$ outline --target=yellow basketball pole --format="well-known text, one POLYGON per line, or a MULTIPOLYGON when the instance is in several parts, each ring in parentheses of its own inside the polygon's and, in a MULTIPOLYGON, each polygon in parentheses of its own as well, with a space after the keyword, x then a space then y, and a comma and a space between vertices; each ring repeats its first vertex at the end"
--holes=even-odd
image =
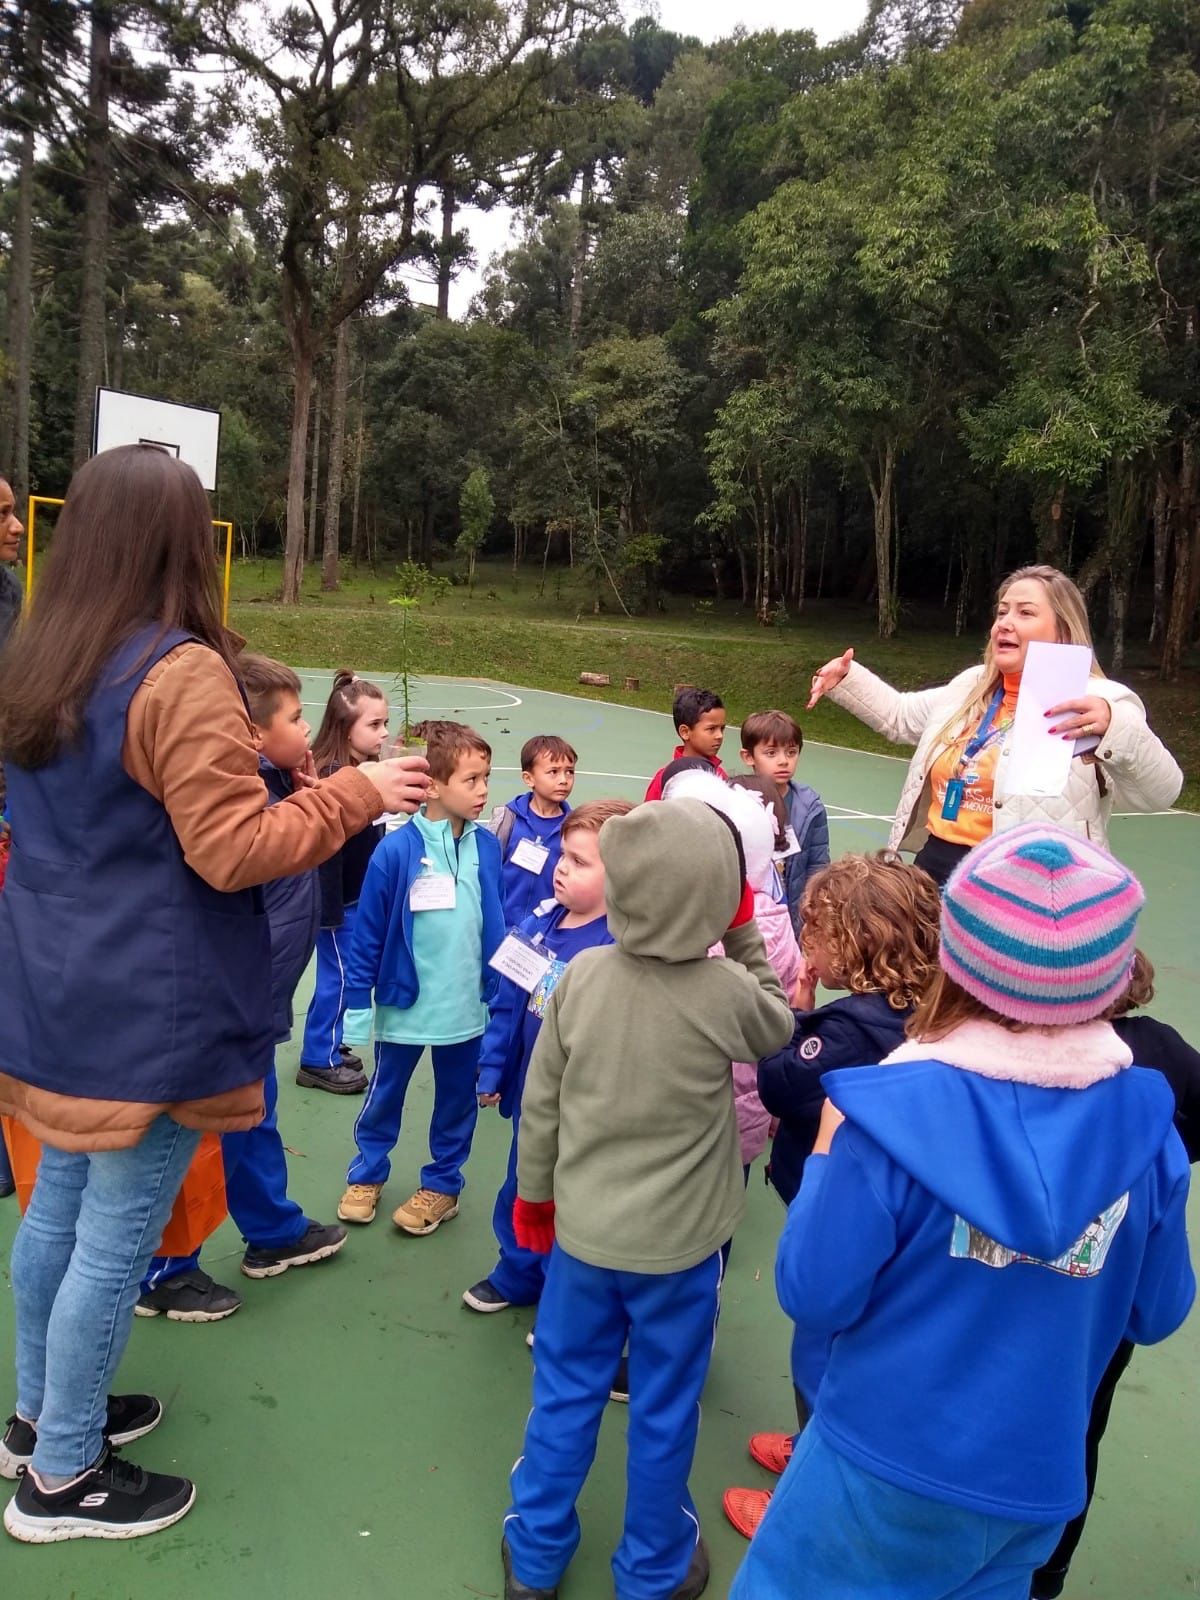
MULTIPOLYGON (((65 502, 62 498, 34 495, 28 498, 26 525, 26 553, 25 598, 27 603, 32 593, 34 580, 36 519, 38 506, 61 507, 65 502)), ((213 527, 224 530, 225 537, 223 571, 223 623, 227 625, 230 599, 232 554, 234 526, 233 521, 213 519, 213 527)))

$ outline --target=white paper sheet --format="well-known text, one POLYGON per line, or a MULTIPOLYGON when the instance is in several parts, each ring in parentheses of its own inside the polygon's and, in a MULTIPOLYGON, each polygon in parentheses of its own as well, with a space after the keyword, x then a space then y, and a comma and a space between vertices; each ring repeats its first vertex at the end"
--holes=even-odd
POLYGON ((1049 731, 1060 719, 1047 719, 1045 713, 1053 706, 1087 696, 1093 651, 1087 646, 1034 641, 1028 644, 1014 720, 1004 785, 1008 794, 1060 795, 1065 788, 1071 762, 1078 750, 1094 747, 1095 741, 1083 740, 1073 743, 1049 731))

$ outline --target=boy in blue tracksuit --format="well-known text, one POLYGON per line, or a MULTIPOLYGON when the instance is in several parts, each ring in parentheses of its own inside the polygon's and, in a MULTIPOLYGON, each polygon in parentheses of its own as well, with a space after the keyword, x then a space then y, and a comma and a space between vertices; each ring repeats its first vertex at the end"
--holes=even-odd
POLYGON ((564 820, 561 839, 562 851, 554 877, 555 898, 543 902, 518 928, 520 938, 537 947, 550 961, 545 970, 501 979, 480 1052, 478 1094, 480 1106, 498 1106, 501 1115, 513 1119, 507 1175, 494 1203, 493 1223, 500 1258, 487 1277, 463 1292, 463 1302, 471 1309, 486 1314, 514 1305, 534 1305, 540 1298, 545 1278, 546 1256, 525 1249, 516 1241, 512 1217, 517 1191, 516 1169, 521 1100, 528 1067, 547 1004, 570 960, 584 950, 614 943, 606 918, 604 865, 599 853, 599 834, 605 822, 632 809, 626 800, 605 800, 584 804, 564 820))
MULTIPOLYGON (((313 1222, 288 1195, 286 1155, 276 1120, 278 1080, 273 1066, 264 1083, 266 1113, 262 1122, 246 1132, 223 1134, 222 1150, 228 1211, 247 1242, 241 1272, 252 1278, 274 1277, 294 1266, 311 1264, 333 1256, 345 1243, 345 1228, 313 1222)), ((269 658, 246 654, 238 661, 271 804, 279 801, 313 778, 308 726, 303 717, 300 680, 290 668, 269 658)), ((272 1016, 276 1046, 291 1039, 293 995, 315 948, 320 907, 316 869, 268 882, 262 888, 270 933, 272 1016)), ((165 1313, 169 1320, 214 1321, 232 1314, 242 1304, 236 1292, 218 1284, 200 1268, 198 1250, 190 1257, 154 1257, 136 1309, 142 1317, 165 1313)))
POLYGON ((476 1081, 480 1044, 499 975, 488 963, 504 937, 500 849, 494 836, 476 823, 486 803, 492 750, 476 731, 457 722, 433 721, 426 724, 430 785, 427 803, 407 825, 385 837, 374 853, 363 886, 346 970, 346 1043, 366 1043, 371 1034, 373 994, 376 1069, 354 1132, 358 1151, 347 1171, 347 1188, 337 1209, 340 1220, 364 1224, 373 1221, 398 1136, 408 1083, 425 1048, 431 1048, 435 1095, 429 1142, 431 1160, 422 1170, 419 1188, 392 1216, 397 1226, 416 1237, 428 1234, 456 1215, 477 1116, 476 1081))
POLYGON ((554 872, 559 858, 563 821, 570 812, 568 801, 574 785, 577 754, 570 744, 559 736, 539 734, 526 741, 521 750, 521 771, 527 791, 495 810, 487 824, 501 845, 505 922, 510 929, 522 923, 541 902, 553 896, 554 872))
POLYGON ((789 714, 775 709, 752 714, 741 724, 741 758, 757 775, 774 783, 786 809, 788 822, 793 836, 791 852, 780 863, 791 920, 798 939, 802 928, 801 904, 806 886, 814 874, 831 860, 827 811, 816 790, 795 780, 795 773, 804 738, 798 723, 789 714))

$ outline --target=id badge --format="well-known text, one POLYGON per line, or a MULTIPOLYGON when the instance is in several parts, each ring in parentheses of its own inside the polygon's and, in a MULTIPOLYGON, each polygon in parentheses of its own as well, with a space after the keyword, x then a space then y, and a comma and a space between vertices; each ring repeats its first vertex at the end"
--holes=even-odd
POLYGON ((409 906, 414 913, 449 909, 454 909, 456 905, 456 881, 449 873, 423 873, 413 880, 409 894, 409 906))
POLYGON ((489 965, 527 993, 531 993, 550 969, 551 959, 547 952, 514 929, 508 933, 489 961, 489 965))
POLYGON ((550 852, 548 848, 528 839, 522 839, 515 848, 510 858, 513 863, 532 874, 539 874, 545 866, 549 858, 550 852))
POLYGON ((941 811, 942 820, 955 821, 959 814, 965 790, 964 780, 960 777, 954 777, 948 781, 941 811))
POLYGON ((785 831, 785 848, 773 854, 773 859, 776 864, 780 863, 799 852, 801 848, 797 836, 793 827, 789 825, 785 831))

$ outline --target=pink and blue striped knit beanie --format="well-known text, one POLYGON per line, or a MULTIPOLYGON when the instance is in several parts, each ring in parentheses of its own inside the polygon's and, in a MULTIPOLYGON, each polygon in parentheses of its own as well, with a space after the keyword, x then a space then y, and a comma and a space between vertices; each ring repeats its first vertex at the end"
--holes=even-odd
POLYGON ((1028 824, 996 834, 966 855, 947 882, 943 896, 940 965, 958 985, 997 1014, 1025 1023, 1053 1027, 1099 1018, 1128 986, 1134 953, 1137 918, 1146 898, 1137 879, 1106 852, 1082 838, 1047 825, 1028 824))

